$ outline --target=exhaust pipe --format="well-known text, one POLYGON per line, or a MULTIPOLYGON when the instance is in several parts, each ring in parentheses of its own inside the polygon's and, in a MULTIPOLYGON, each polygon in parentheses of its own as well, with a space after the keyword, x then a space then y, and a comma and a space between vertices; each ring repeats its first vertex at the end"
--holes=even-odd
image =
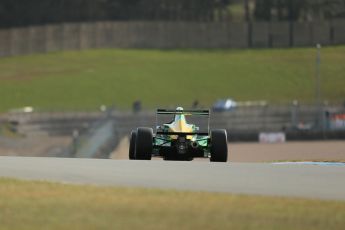
POLYGON ((195 141, 191 142, 192 149, 193 148, 195 148, 193 149, 198 148, 199 144, 195 141))

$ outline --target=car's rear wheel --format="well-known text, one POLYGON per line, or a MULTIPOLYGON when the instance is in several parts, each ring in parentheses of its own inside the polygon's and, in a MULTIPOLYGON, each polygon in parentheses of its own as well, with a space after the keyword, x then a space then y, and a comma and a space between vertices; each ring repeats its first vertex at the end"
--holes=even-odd
POLYGON ((140 160, 151 160, 153 147, 153 132, 152 128, 138 128, 136 134, 135 154, 135 159, 140 160))
POLYGON ((129 158, 130 160, 134 160, 135 159, 135 155, 136 141, 136 132, 134 129, 131 133, 130 139, 129 154, 129 158))
POLYGON ((210 161, 213 162, 226 162, 228 157, 228 151, 227 138, 227 134, 226 130, 214 130, 212 131, 211 132, 211 156, 210 161))

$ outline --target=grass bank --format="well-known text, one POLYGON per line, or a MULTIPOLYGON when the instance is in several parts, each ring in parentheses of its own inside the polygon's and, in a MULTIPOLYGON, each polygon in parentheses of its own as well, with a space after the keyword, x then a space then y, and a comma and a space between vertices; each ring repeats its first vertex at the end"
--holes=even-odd
MULTIPOLYGON (((63 52, 7 58, 0 58, 0 111, 5 111, 12 108, 30 105, 35 107, 47 109, 79 109, 96 108, 103 104, 116 106, 122 108, 129 108, 134 100, 141 99, 145 108, 155 108, 159 106, 179 105, 188 106, 197 98, 203 106, 209 106, 218 98, 231 97, 237 100, 267 100, 273 103, 286 103, 296 99, 305 102, 313 102, 315 78, 315 59, 316 51, 312 48, 295 48, 292 49, 232 50, 174 50, 170 51, 150 50, 95 50, 68 52, 63 52)), ((343 102, 345 98, 345 46, 322 48, 321 82, 323 99, 333 102, 343 102)))
POLYGON ((62 184, 42 182, 23 181, 8 179, 0 179, 0 217, 1 229, 135 229, 261 229, 343 229, 345 222, 345 202, 309 200, 288 198, 278 198, 254 196, 247 196, 211 193, 197 192, 184 192, 149 189, 113 188, 62 184))

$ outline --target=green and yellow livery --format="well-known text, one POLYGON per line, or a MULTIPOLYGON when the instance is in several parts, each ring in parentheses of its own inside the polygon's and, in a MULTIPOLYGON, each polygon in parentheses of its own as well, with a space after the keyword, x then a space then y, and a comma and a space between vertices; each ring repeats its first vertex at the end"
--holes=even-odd
POLYGON ((161 157, 165 160, 192 160, 197 157, 206 158, 210 158, 210 161, 217 162, 226 162, 228 157, 227 138, 227 134, 226 130, 209 130, 209 122, 210 114, 209 110, 184 110, 181 106, 175 109, 177 110, 157 109, 157 115, 173 115, 173 119, 169 122, 161 125, 156 124, 156 131, 155 135, 152 128, 141 127, 132 131, 130 141, 129 158, 133 160, 151 160, 152 156, 161 157), (186 116, 206 116, 208 121, 207 127, 207 131, 203 132, 199 132, 200 128, 193 124, 188 124, 186 116))

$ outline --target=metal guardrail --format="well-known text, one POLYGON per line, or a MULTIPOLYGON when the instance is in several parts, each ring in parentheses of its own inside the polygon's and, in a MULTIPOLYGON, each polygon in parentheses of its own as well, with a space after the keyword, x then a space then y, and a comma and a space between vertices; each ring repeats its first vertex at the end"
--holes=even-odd
MULTIPOLYGON (((322 107, 322 116, 320 117, 320 109, 313 106, 297 105, 285 106, 247 106, 239 107, 231 111, 218 113, 211 112, 210 129, 216 129, 220 128, 229 130, 229 140, 257 140, 258 132, 283 132, 287 133, 287 139, 291 139, 316 138, 320 139, 327 138, 343 138, 343 133, 345 129, 345 120, 343 126, 337 126, 334 119, 341 117, 339 114, 345 114, 345 108, 341 106, 326 106, 322 107), (317 126, 320 122, 322 126, 317 126)), ((90 133, 93 128, 95 123, 107 117, 108 121, 112 121, 114 130, 117 134, 117 138, 121 138, 128 135, 132 130, 142 126, 155 127, 155 111, 143 111, 136 113, 129 111, 113 111, 107 115, 103 112, 68 112, 13 114, 7 114, 3 115, 1 120, 14 121, 18 121, 13 123, 18 125, 17 130, 27 132, 43 131, 50 135, 72 136, 74 130, 78 130, 79 134, 90 133)), ((112 141, 116 143, 115 137, 112 141)))

